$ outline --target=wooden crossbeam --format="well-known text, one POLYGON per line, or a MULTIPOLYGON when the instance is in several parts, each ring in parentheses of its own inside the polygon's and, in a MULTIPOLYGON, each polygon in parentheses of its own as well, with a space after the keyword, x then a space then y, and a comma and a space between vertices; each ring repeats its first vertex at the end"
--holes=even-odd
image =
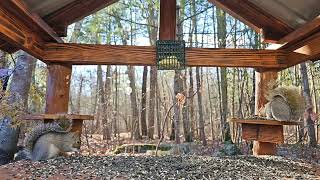
POLYGON ((5 43, 1 45, 1 49, 7 51, 11 53, 19 49, 22 49, 35 57, 40 59, 42 58, 43 48, 44 41, 51 42, 64 42, 55 33, 38 15, 31 12, 26 5, 22 1, 18 0, 8 0, 6 1, 0 1, 0 37, 5 43))
POLYGON ((257 32, 263 34, 264 41, 273 43, 277 41, 286 35, 294 30, 294 29, 287 24, 276 18, 255 5, 248 0, 207 0, 212 3, 213 3, 218 7, 222 9, 234 17, 238 19, 252 28, 257 32))
POLYGON ((62 119, 75 120, 94 120, 94 116, 90 115, 86 115, 70 114, 28 114, 23 116, 19 119, 26 120, 58 120, 62 119))
POLYGON ((61 36, 66 36, 67 34, 67 26, 93 13, 114 3, 118 1, 119 0, 76 0, 63 7, 52 13, 51 13, 45 17, 44 18, 46 22, 53 27, 56 32, 61 36))
MULTIPOLYGON (((50 43, 46 45, 43 59, 45 62, 62 63, 85 65, 101 64, 120 65, 155 65, 156 61, 156 54, 155 47, 147 46, 126 46, 104 45, 74 44, 66 44, 50 43)), ((263 50, 241 49, 225 49, 203 48, 186 48, 186 66, 209 66, 232 67, 242 67, 267 68, 282 69, 286 67, 287 55, 284 51, 278 50, 263 50)))
POLYGON ((267 49, 280 50, 284 50, 288 52, 289 52, 288 61, 288 67, 298 64, 299 64, 308 60, 319 60, 320 58, 320 16, 316 17, 316 18, 302 26, 286 36, 279 40, 277 44, 269 46, 267 49))

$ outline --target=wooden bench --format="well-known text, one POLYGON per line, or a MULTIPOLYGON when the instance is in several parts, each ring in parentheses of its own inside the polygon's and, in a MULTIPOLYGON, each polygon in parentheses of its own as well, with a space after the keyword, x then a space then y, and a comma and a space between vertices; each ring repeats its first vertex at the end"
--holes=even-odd
POLYGON ((29 114, 24 116, 20 118, 23 120, 44 120, 45 123, 48 122, 55 120, 64 119, 72 120, 72 124, 71 131, 75 132, 79 132, 81 136, 82 131, 82 127, 84 119, 85 120, 94 120, 94 116, 90 115, 85 115, 67 114, 31 114, 33 115, 29 114))
POLYGON ((263 119, 239 119, 233 118, 229 121, 231 122, 238 123, 242 125, 242 138, 245 140, 252 140, 254 141, 253 148, 253 155, 275 155, 277 151, 276 149, 276 145, 279 144, 283 144, 284 142, 283 126, 286 125, 300 125, 300 122, 286 121, 269 120, 263 119))

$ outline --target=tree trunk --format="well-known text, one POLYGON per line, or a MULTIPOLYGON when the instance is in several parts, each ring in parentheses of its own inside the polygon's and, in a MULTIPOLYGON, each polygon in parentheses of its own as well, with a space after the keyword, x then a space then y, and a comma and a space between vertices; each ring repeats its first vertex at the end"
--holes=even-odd
MULTIPOLYGON (((35 68, 36 60, 31 56, 24 52, 20 51, 18 53, 18 58, 16 64, 16 69, 13 74, 9 89, 10 94, 8 100, 9 105, 21 103, 21 106, 19 110, 25 111, 27 107, 28 97, 33 72, 35 68)), ((16 128, 12 128, 13 117, 6 117, 0 121, 0 138, 2 139, 0 142, 0 165, 8 163, 11 159, 12 161, 15 151, 16 153, 18 140, 20 129, 20 125, 16 128)))
POLYGON ((199 67, 196 67, 196 76, 197 86, 198 100, 199 116, 199 125, 200 137, 203 146, 206 146, 207 144, 205 133, 204 120, 203 116, 203 112, 202 95, 201 88, 202 85, 200 77, 199 67))
MULTIPOLYGON (((156 95, 157 76, 157 71, 156 67, 152 66, 151 68, 150 75, 150 89, 149 106, 148 123, 148 135, 149 139, 153 139, 154 133, 154 125, 155 113, 156 95)), ((157 121, 159 121, 158 119, 157 117, 157 121)))
POLYGON ((141 128, 142 136, 147 136, 147 132, 146 115, 146 105, 147 93, 146 95, 147 83, 148 67, 146 66, 144 66, 143 73, 142 87, 141 100, 141 120, 140 118, 141 124, 141 128))
POLYGON ((132 137, 133 138, 136 140, 141 139, 140 130, 139 120, 138 113, 138 108, 136 96, 135 78, 135 70, 133 66, 128 66, 128 76, 129 78, 131 91, 130 96, 131 101, 132 117, 132 137))
POLYGON ((306 100, 307 108, 310 110, 305 112, 308 113, 307 119, 306 117, 306 122, 308 129, 309 142, 309 146, 314 147, 317 145, 315 133, 314 121, 312 121, 311 117, 311 113, 313 113, 312 101, 310 93, 309 83, 308 78, 307 68, 305 63, 301 63, 300 65, 300 69, 303 86, 303 93, 306 100))

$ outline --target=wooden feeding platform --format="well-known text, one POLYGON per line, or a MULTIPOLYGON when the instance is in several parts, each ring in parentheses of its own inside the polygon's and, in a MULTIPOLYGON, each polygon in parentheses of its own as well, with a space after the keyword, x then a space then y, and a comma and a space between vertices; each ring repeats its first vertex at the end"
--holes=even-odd
POLYGON ((72 126, 71 131, 78 132, 79 132, 81 135, 82 129, 83 120, 94 120, 94 116, 90 115, 86 115, 68 114, 32 114, 28 114, 21 117, 22 120, 44 120, 44 122, 49 122, 53 120, 63 120, 67 119, 68 120, 72 120, 72 126))
POLYGON ((276 153, 276 144, 283 144, 284 142, 283 126, 286 125, 300 125, 300 123, 299 122, 289 121, 280 121, 260 118, 252 119, 240 119, 232 118, 229 122, 240 123, 242 126, 242 138, 249 141, 253 140, 254 141, 253 150, 253 154, 256 155, 275 155, 276 153))

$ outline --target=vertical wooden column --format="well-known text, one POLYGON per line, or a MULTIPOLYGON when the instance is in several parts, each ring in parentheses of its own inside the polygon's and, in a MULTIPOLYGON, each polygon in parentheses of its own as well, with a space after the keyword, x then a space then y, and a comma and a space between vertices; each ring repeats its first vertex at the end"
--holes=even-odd
MULTIPOLYGON (((72 65, 60 64, 48 64, 48 75, 47 84, 46 103, 46 107, 45 112, 51 114, 57 114, 61 113, 62 114, 68 113, 69 95, 70 88, 70 84, 72 69, 72 65)), ((82 127, 82 120, 74 120, 73 123, 72 131, 76 131, 80 133, 81 133, 82 127)), ((50 120, 46 120, 46 122, 50 122, 50 120)))
MULTIPOLYGON (((255 114, 258 114, 260 109, 267 103, 267 100, 265 96, 267 92, 266 92, 268 88, 269 82, 277 80, 278 75, 276 71, 267 71, 269 72, 264 72, 260 73, 256 72, 256 80, 255 84, 256 88, 255 97, 255 114)), ((253 155, 275 155, 276 153, 276 144, 274 143, 255 141, 253 143, 253 155)))
POLYGON ((162 40, 174 40, 176 37, 176 0, 160 0, 160 20, 159 39, 162 40))

